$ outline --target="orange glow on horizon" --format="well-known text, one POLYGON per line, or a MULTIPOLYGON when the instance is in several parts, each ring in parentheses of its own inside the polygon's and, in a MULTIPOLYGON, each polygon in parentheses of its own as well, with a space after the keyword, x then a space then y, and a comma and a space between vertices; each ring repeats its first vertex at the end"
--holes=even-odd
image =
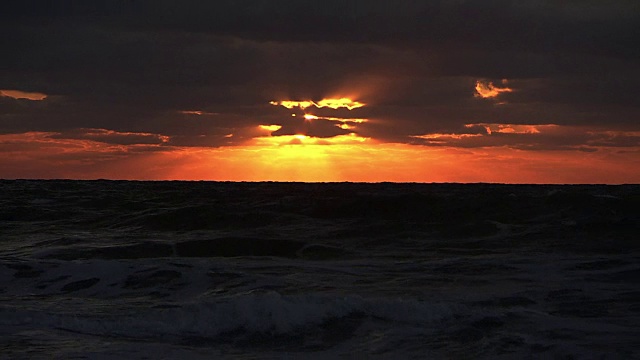
MULTIPOLYGON (((168 173, 164 173, 165 177, 173 179, 248 181, 361 182, 459 182, 463 183, 484 182, 515 183, 585 183, 585 174, 589 174, 588 183, 619 183, 640 181, 640 174, 623 161, 634 158, 621 156, 619 163, 612 163, 610 159, 615 152, 591 153, 557 151, 541 152, 519 151, 503 148, 464 150, 444 147, 440 148, 422 147, 400 144, 335 144, 328 146, 306 143, 301 144, 289 144, 274 146, 260 146, 252 145, 220 149, 189 149, 158 156, 162 159, 179 157, 181 166, 168 173)), ((167 160, 153 162, 165 164, 167 160)), ((636 157, 635 164, 640 166, 636 157)))
POLYGON ((640 183, 640 148, 599 147, 595 152, 567 150, 528 151, 504 147, 466 148, 418 146, 394 143, 381 143, 352 134, 323 139, 303 135, 258 137, 241 146, 212 148, 198 147, 177 147, 139 144, 131 145, 108 144, 87 139, 56 138, 57 133, 32 132, 32 133, 0 135, 0 178, 40 178, 170 180, 270 181, 301 181, 314 182, 337 181, 370 182, 463 182, 540 183, 640 183))

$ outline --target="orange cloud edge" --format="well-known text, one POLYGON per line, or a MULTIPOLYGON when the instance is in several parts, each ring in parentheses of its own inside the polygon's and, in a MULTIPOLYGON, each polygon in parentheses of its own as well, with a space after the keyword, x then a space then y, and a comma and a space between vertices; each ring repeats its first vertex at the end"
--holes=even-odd
POLYGON ((45 100, 48 96, 47 94, 36 92, 27 92, 19 90, 0 89, 0 97, 7 97, 19 100, 24 99, 32 101, 40 101, 45 100))

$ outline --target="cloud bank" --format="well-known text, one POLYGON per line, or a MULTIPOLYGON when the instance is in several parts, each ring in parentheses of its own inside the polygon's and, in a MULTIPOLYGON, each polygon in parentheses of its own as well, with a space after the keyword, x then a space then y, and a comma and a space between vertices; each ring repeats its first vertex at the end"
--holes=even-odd
POLYGON ((386 144, 406 144, 418 147, 486 148, 490 147, 532 151, 637 151, 640 144, 640 46, 640 6, 637 1, 427 1, 325 0, 227 1, 129 1, 55 2, 27 0, 0 5, 3 56, 0 63, 0 135, 45 134, 52 140, 91 141, 108 145, 144 147, 150 151, 166 151, 173 148, 220 148, 256 144, 256 139, 301 136, 313 138, 315 143, 326 144, 345 136, 386 144))

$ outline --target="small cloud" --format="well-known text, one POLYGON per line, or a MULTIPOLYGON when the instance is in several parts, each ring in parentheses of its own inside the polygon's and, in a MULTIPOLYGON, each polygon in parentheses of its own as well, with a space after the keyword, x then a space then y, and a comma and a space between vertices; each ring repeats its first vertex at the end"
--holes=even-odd
POLYGON ((209 112, 198 110, 185 110, 183 111, 179 111, 179 113, 186 115, 193 115, 197 116, 208 115, 217 115, 217 113, 209 112))
MULTIPOLYGON (((485 98, 495 98, 502 93, 507 92, 513 92, 513 89, 506 87, 500 87, 496 86, 491 82, 477 81, 475 88, 476 92, 475 96, 485 98)), ((502 80, 503 85, 506 85, 507 81, 506 80, 502 80)))
POLYGON ((283 127, 280 125, 259 125, 259 128, 270 132, 274 132, 279 130, 283 127))
POLYGON ((159 134, 138 132, 122 132, 105 129, 76 129, 63 133, 59 133, 51 136, 51 138, 58 139, 66 139, 87 140, 109 144, 128 145, 146 144, 147 145, 158 145, 168 143, 170 139, 168 136, 159 134))
POLYGON ((0 90, 0 96, 5 97, 9 97, 15 99, 24 99, 32 101, 41 101, 47 98, 48 96, 47 94, 35 92, 25 92, 18 90, 0 90))
POLYGON ((426 140, 430 142, 442 142, 452 140, 460 140, 466 138, 484 136, 481 134, 457 134, 453 133, 449 134, 437 133, 430 133, 432 134, 416 135, 410 137, 415 138, 426 140))
POLYGON ((539 134, 543 132, 547 133, 558 129, 560 127, 555 124, 537 124, 533 125, 525 124, 508 124, 486 123, 479 123, 475 124, 466 124, 465 127, 468 128, 473 128, 484 127, 488 135, 496 133, 511 134, 539 134))
POLYGON ((346 130, 354 130, 355 128, 355 126, 344 123, 340 124, 335 125, 341 129, 346 130))

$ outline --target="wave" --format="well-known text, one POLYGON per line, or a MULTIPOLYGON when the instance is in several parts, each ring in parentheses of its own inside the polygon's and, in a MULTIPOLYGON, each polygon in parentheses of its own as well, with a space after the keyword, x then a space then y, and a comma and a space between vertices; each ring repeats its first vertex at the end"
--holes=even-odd
POLYGON ((234 338, 264 336, 293 336, 320 331, 335 331, 346 326, 353 330, 366 320, 384 322, 386 326, 403 325, 422 327, 432 327, 451 319, 460 311, 448 304, 431 302, 413 299, 366 298, 359 296, 346 296, 317 294, 285 295, 272 291, 268 292, 251 292, 218 299, 210 302, 205 301, 189 304, 160 306, 117 316, 101 316, 77 313, 68 314, 0 309, 0 328, 25 326, 63 330, 88 335, 144 339, 150 341, 163 339, 177 341, 187 338, 208 339, 212 341, 221 340, 232 334, 234 338))
POLYGON ((421 239, 421 246, 430 241, 495 241, 481 247, 497 246, 512 249, 519 246, 579 252, 612 252, 627 253, 638 249, 636 234, 640 231, 639 186, 563 186, 420 184, 342 184, 232 183, 80 182, 0 182, 7 194, 0 208, 0 227, 20 242, 22 255, 32 250, 24 248, 24 234, 38 234, 40 242, 32 245, 35 252, 46 246, 52 250, 59 245, 54 239, 64 239, 75 233, 84 234, 73 243, 75 249, 62 256, 71 259, 94 258, 134 258, 175 256, 177 246, 186 257, 247 256, 306 257, 338 257, 347 255, 339 246, 360 250, 357 243, 366 244, 367 249, 409 239, 421 239), (330 248, 309 247, 310 243, 334 246, 330 248))
POLYGON ((187 240, 179 241, 174 243, 143 241, 133 244, 129 244, 105 246, 77 246, 61 247, 37 252, 41 258, 65 260, 92 259, 134 259, 180 257, 187 258, 232 257, 266 257, 297 258, 322 260, 343 258, 351 254, 347 250, 339 247, 286 239, 276 239, 245 237, 223 237, 219 238, 187 240))

